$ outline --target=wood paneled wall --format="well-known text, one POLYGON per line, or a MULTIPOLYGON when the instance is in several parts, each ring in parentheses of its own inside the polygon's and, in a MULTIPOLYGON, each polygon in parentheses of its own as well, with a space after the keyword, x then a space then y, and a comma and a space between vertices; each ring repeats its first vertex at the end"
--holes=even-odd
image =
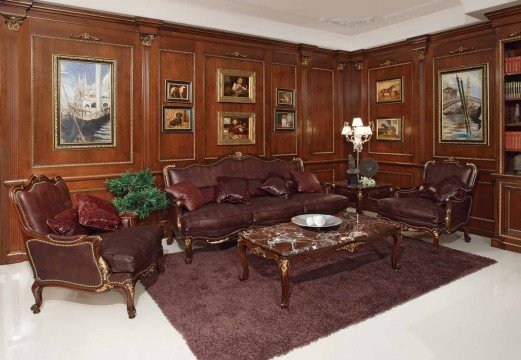
POLYGON ((6 106, 0 106, 1 145, 1 190, 0 263, 10 263, 24 260, 24 250, 15 214, 8 201, 8 186, 15 184, 35 173, 64 177, 72 192, 86 192, 109 198, 104 186, 104 181, 126 170, 150 169, 157 175, 158 183, 162 185, 161 169, 166 165, 184 166, 194 162, 210 161, 220 156, 238 151, 268 158, 303 158, 306 167, 317 174, 321 180, 330 182, 341 178, 345 152, 340 132, 343 120, 344 105, 343 87, 347 83, 343 64, 348 61, 348 54, 314 47, 174 25, 150 19, 115 16, 29 1, 1 1, 0 12, 9 22, 0 24, 0 86, 6 106), (54 146, 54 103, 53 84, 55 73, 52 56, 63 55, 113 60, 116 65, 115 91, 116 145, 109 148, 56 150, 54 146), (255 104, 221 103, 217 101, 217 69, 252 71, 257 75, 255 104), (226 146, 217 144, 217 121, 219 111, 256 113, 256 141, 254 145, 226 146), (296 89, 296 131, 275 131, 276 88, 296 89), (164 105, 188 106, 193 109, 194 127, 192 132, 166 133, 161 132, 161 112, 164 105), (191 103, 166 102, 165 83, 167 79, 193 82, 193 98, 191 103))
MULTIPOLYGON (((29 1, 0 1, 0 12, 6 20, 0 26, 0 91, 2 98, 0 109, 0 175, 1 179, 0 264, 24 260, 23 246, 16 219, 8 200, 7 188, 34 173, 65 177, 72 192, 87 192, 108 198, 103 181, 127 170, 151 169, 162 184, 161 169, 168 164, 182 166, 195 162, 209 161, 225 154, 239 151, 269 158, 302 158, 307 169, 314 172, 323 182, 343 179, 346 166, 345 158, 352 150, 339 133, 343 124, 356 116, 373 121, 379 117, 403 116, 403 142, 372 141, 364 150, 364 156, 375 158, 380 164, 379 180, 403 187, 418 184, 421 179, 423 163, 433 158, 456 157, 462 161, 474 161, 480 170, 472 214, 472 231, 491 236, 494 224, 492 172, 497 171, 496 128, 498 110, 494 95, 496 88, 497 28, 504 26, 511 32, 519 25, 514 21, 488 23, 417 38, 378 48, 350 53, 165 23, 157 20, 110 15, 29 1), (117 64, 116 87, 116 146, 111 148, 88 150, 53 150, 53 54, 114 59, 117 64), (468 146, 439 143, 437 138, 436 93, 437 71, 444 69, 478 63, 488 63, 490 88, 488 145, 468 146), (193 107, 194 132, 161 133, 161 114, 165 101, 165 79, 193 82, 193 101, 188 104, 167 103, 193 107), (217 115, 219 111, 242 111, 256 113, 256 145, 217 146, 217 115), (257 80, 255 104, 217 103, 217 72, 219 68, 255 71, 257 80), (296 132, 277 132, 274 128, 277 88, 296 89, 296 132), (404 102, 391 104, 375 104, 375 81, 403 76, 404 102)), ((519 9, 513 9, 504 16, 519 18, 519 9)))

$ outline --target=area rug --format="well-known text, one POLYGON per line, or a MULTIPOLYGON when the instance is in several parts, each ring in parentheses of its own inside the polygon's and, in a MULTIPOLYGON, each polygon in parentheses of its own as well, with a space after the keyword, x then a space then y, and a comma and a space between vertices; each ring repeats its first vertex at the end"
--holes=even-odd
POLYGON ((174 327, 183 335, 188 345, 197 358, 202 360, 253 359, 268 359, 307 344, 341 329, 374 316, 391 308, 492 264, 494 260, 440 246, 440 254, 432 254, 430 243, 410 238, 404 238, 400 259, 401 269, 396 271, 391 268, 390 261, 391 244, 362 248, 354 254, 341 254, 330 258, 297 263, 291 270, 291 294, 289 310, 280 309, 281 288, 278 268, 273 260, 267 260, 250 254, 250 276, 247 281, 239 282, 240 264, 235 247, 224 249, 203 249, 195 252, 192 264, 186 266, 183 253, 167 255, 165 264, 166 270, 165 275, 152 277, 142 280, 147 290, 174 327))

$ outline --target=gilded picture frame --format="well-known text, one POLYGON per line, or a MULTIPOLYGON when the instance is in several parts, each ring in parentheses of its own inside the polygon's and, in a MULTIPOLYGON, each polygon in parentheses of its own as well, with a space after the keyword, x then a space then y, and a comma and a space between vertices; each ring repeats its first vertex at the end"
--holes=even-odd
POLYGON ((240 103, 256 103, 256 73, 252 72, 236 70, 218 69, 217 80, 217 102, 240 103))
POLYGON ((392 78, 379 80, 376 81, 376 103, 396 103, 403 102, 404 97, 403 90, 403 77, 392 78))
POLYGON ((276 88, 276 102, 277 106, 288 107, 294 107, 295 105, 295 89, 280 88, 276 88))
POLYGON ((54 150, 68 149, 111 148, 116 146, 116 60, 110 59, 63 55, 53 55, 53 80, 54 150))
POLYGON ((275 114, 274 118, 275 122, 274 125, 275 131, 295 131, 296 127, 296 111, 292 110, 275 110, 275 114))
POLYGON ((488 145, 489 129, 489 82, 488 63, 482 64, 439 70, 437 79, 438 143, 449 143, 467 145, 488 145))
POLYGON ((188 81, 170 80, 165 80, 165 96, 167 102, 181 102, 192 103, 192 82, 188 81))
POLYGON ((404 116, 398 117, 376 118, 376 140, 387 141, 403 141, 403 124, 404 116))
POLYGON ((255 129, 256 125, 256 117, 255 113, 241 112, 218 112, 217 141, 218 145, 254 145, 256 142, 256 133, 255 129))
POLYGON ((171 106, 162 106, 162 133, 193 132, 193 113, 191 107, 171 106))

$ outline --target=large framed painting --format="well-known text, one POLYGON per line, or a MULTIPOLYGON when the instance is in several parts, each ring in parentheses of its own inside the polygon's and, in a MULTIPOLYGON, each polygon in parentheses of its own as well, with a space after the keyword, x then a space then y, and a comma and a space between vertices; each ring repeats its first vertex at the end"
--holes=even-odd
POLYGON ((442 70, 438 71, 438 107, 439 143, 485 144, 488 142, 488 63, 475 66, 442 70))
POLYGON ((384 103, 403 102, 403 77, 398 77, 400 78, 395 78, 376 81, 376 103, 384 103))
POLYGON ((162 117, 162 133, 189 132, 193 132, 193 124, 192 109, 188 107, 163 106, 162 117))
POLYGON ((218 145, 251 145, 256 143, 255 125, 256 119, 255 113, 231 112, 218 112, 218 145))
POLYGON ((116 64, 114 60, 56 55, 52 58, 54 62, 53 84, 54 92, 54 149, 62 149, 116 147, 116 129, 115 99, 116 95, 115 72, 116 64))
POLYGON ((278 131, 295 131, 295 125, 296 121, 295 116, 295 111, 277 110, 275 112, 275 130, 278 131))
POLYGON ((250 72, 235 70, 218 69, 218 102, 247 103, 255 103, 256 76, 255 72, 250 72))
POLYGON ((390 118, 376 118, 376 140, 397 141, 402 141, 403 137, 403 117, 394 117, 390 118))
POLYGON ((192 102, 192 82, 184 81, 166 80, 166 101, 187 102, 192 102))

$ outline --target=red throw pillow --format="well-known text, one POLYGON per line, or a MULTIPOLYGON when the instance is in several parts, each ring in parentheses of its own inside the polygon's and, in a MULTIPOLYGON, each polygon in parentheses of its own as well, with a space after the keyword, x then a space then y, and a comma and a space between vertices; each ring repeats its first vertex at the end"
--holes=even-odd
POLYGON ((113 204, 109 201, 88 195, 80 194, 74 195, 78 205, 79 224, 99 230, 104 230, 108 231, 120 229, 122 226, 122 221, 117 210, 113 204))
POLYGON ((220 203, 226 202, 233 203, 249 203, 250 199, 249 187, 249 183, 247 179, 239 177, 217 177, 217 202, 220 203))
POLYGON ((294 170, 292 169, 291 174, 293 178, 297 184, 297 188, 298 192, 319 193, 323 192, 323 189, 316 175, 312 173, 294 170))
POLYGON ((284 197, 288 199, 290 198, 294 190, 294 182, 290 180, 284 178, 277 174, 270 173, 267 179, 263 183, 260 188, 268 193, 278 197, 284 197))
POLYGON ((438 204, 442 204, 446 202, 450 197, 461 197, 471 191, 456 175, 453 175, 440 181, 432 186, 436 188, 436 201, 438 204))
POLYGON ((166 188, 165 187, 165 191, 173 195, 176 199, 180 200, 185 207, 190 211, 194 211, 200 208, 209 202, 208 198, 205 196, 201 190, 190 183, 186 181, 183 181, 166 188))
POLYGON ((418 189, 419 193, 419 197, 426 198, 428 198, 432 200, 436 200, 437 192, 438 191, 434 184, 427 182, 423 182, 418 189))
POLYGON ((249 192, 251 197, 257 197, 268 196, 271 195, 264 190, 259 187, 263 184, 263 182, 266 180, 262 179, 249 179, 249 192))
POLYGON ((215 203, 217 199, 217 186, 213 185, 215 186, 210 186, 202 187, 198 188, 208 200, 209 203, 215 203))
POLYGON ((66 210, 56 215, 54 218, 46 220, 47 225, 48 225, 54 234, 66 236, 83 235, 87 234, 87 229, 79 223, 78 207, 74 205, 74 207, 66 210))

